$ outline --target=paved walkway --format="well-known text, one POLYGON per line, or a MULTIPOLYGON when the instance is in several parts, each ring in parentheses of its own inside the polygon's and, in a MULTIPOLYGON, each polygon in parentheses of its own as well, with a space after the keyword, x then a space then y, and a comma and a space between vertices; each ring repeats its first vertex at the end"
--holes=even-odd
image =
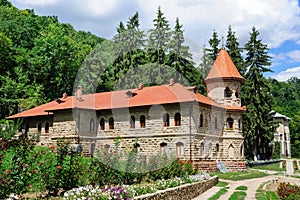
MULTIPOLYGON (((221 200, 228 200, 232 194, 236 191, 235 189, 239 186, 247 186, 248 189, 246 191, 247 195, 244 200, 253 200, 255 199, 255 195, 258 188, 261 184, 269 181, 276 180, 287 182, 294 184, 300 185, 300 179, 296 178, 292 178, 288 175, 293 174, 294 171, 290 171, 291 169, 288 165, 291 165, 287 161, 287 170, 285 174, 279 175, 273 175, 278 172, 262 170, 260 170, 270 174, 270 176, 259 178, 245 180, 235 181, 218 179, 220 181, 229 183, 228 187, 229 187, 228 191, 219 198, 221 200)), ((217 186, 216 185, 199 196, 193 199, 194 200, 206 200, 212 196, 216 193, 222 188, 217 186)), ((292 160, 290 163, 292 164, 292 160)))

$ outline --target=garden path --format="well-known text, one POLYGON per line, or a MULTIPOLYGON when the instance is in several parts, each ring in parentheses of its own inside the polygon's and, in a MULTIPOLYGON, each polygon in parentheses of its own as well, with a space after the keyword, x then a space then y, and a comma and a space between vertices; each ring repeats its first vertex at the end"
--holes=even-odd
MULTIPOLYGON (((244 200, 254 200, 256 191, 258 188, 262 183, 274 180, 282 181, 287 182, 291 182, 289 183, 300 185, 300 179, 288 177, 283 175, 270 175, 270 176, 259 178, 236 181, 218 179, 221 181, 229 183, 229 187, 228 191, 219 198, 221 200, 228 200, 232 194, 236 191, 235 189, 239 186, 247 186, 247 192, 246 190, 247 195, 244 200)), ((213 187, 197 197, 192 200, 206 200, 208 199, 220 190, 220 187, 216 186, 213 187)))

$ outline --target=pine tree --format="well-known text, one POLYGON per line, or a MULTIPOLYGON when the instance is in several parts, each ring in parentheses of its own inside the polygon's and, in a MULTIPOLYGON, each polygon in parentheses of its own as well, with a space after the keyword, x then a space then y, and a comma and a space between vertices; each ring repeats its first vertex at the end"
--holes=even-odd
POLYGON ((192 56, 189 52, 189 47, 184 45, 184 40, 185 42, 182 26, 179 22, 179 20, 177 17, 174 29, 172 32, 170 46, 170 51, 167 56, 166 64, 174 69, 175 74, 171 77, 173 75, 170 75, 170 78, 175 78, 175 81, 185 85, 198 85, 200 80, 200 75, 199 73, 193 65, 192 56))
POLYGON ((226 44, 226 48, 233 62, 239 71, 242 76, 245 74, 246 70, 245 64, 241 54, 242 54, 242 48, 239 47, 239 43, 238 40, 235 35, 235 32, 232 31, 231 26, 229 26, 227 35, 226 44))
POLYGON ((246 154, 250 157, 257 155, 261 155, 261 158, 266 158, 270 156, 265 152, 268 152, 268 144, 273 138, 275 126, 271 112, 273 102, 272 95, 269 93, 270 89, 266 79, 263 77, 263 73, 271 71, 267 66, 271 66, 270 57, 267 53, 268 51, 267 45, 263 44, 261 40, 258 37, 260 32, 253 27, 252 31, 250 34, 250 40, 245 44, 246 56, 246 65, 249 69, 245 75, 246 81, 242 89, 243 93, 242 94, 243 104, 246 105, 247 109, 243 116, 244 121, 243 126, 244 130, 243 130, 245 141, 246 154))
POLYGON ((153 63, 155 63, 164 64, 166 52, 169 50, 171 33, 169 25, 169 22, 167 21, 159 6, 156 19, 153 20, 154 24, 154 28, 149 31, 148 45, 149 57, 149 61, 153 63))
POLYGON ((206 49, 208 53, 207 55, 208 55, 211 60, 215 61, 217 57, 220 50, 219 45, 221 40, 219 38, 218 40, 218 35, 216 31, 214 30, 213 29, 213 34, 211 39, 209 41, 210 48, 206 49))

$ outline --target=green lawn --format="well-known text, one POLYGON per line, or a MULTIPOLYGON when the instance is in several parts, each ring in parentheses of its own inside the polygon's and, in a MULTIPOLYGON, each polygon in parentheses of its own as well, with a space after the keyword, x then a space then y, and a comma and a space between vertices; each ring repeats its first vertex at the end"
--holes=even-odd
POLYGON ((251 167, 250 169, 255 169, 266 170, 279 171, 277 172, 285 171, 285 170, 284 168, 280 168, 280 163, 273 163, 275 164, 264 165, 251 167))
POLYGON ((220 190, 207 200, 216 200, 220 198, 220 196, 227 192, 227 189, 223 188, 220 189, 220 190))
POLYGON ((265 184, 269 183, 271 181, 263 183, 259 186, 259 187, 256 192, 256 195, 255 196, 257 200, 277 200, 279 199, 277 195, 276 196, 276 192, 270 191, 266 191, 261 188, 263 188, 265 184))
POLYGON ((258 178, 268 176, 266 173, 254 170, 248 170, 250 171, 242 172, 229 172, 225 173, 217 172, 211 173, 212 176, 217 176, 221 179, 233 180, 234 181, 243 180, 247 179, 258 178))
POLYGON ((246 196, 246 192, 240 191, 236 192, 235 192, 230 196, 229 200, 244 200, 246 196))
POLYGON ((241 190, 246 191, 248 189, 247 186, 240 186, 235 189, 236 190, 241 190))

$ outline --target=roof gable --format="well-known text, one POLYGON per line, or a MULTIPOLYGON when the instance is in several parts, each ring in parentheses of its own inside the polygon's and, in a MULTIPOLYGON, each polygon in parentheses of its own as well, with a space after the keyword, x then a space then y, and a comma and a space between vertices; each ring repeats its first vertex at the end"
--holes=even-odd
POLYGON ((206 82, 211 81, 215 81, 216 79, 231 80, 237 80, 241 82, 244 82, 245 80, 240 74, 230 57, 228 53, 225 49, 221 49, 210 71, 207 76, 204 80, 206 82))

